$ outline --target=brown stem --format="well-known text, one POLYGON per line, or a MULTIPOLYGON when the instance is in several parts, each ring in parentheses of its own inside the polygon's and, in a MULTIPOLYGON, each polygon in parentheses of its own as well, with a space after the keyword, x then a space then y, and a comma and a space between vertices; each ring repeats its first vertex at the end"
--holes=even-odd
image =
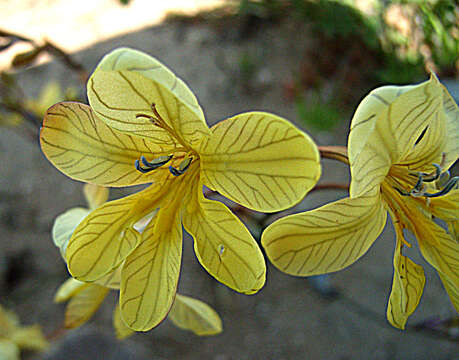
POLYGON ((349 161, 347 152, 347 148, 343 146, 319 146, 318 149, 319 147, 320 154, 322 158, 327 158, 336 160, 344 163, 348 165, 349 165, 349 161))
POLYGON ((322 184, 318 184, 312 189, 311 189, 309 193, 314 192, 312 191, 327 190, 334 189, 347 190, 349 189, 349 185, 348 184, 332 183, 326 183, 322 184))

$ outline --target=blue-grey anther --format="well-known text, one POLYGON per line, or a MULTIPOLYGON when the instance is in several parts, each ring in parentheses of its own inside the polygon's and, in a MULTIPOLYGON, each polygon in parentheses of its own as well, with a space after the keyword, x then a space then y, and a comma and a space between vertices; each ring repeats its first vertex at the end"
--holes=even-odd
POLYGON ((181 175, 188 169, 192 162, 193 158, 191 157, 185 159, 180 163, 178 168, 174 168, 173 166, 169 166, 169 170, 173 176, 179 176, 181 175))
POLYGON ((449 170, 442 173, 440 165, 436 164, 432 164, 435 168, 435 173, 431 174, 425 173, 412 174, 412 175, 418 176, 418 180, 411 191, 408 192, 395 188, 402 196, 425 197, 429 198, 442 196, 448 193, 452 190, 456 188, 459 181, 459 177, 454 177, 450 179, 449 170), (436 186, 441 190, 435 193, 430 193, 426 191, 426 187, 424 185, 425 182, 436 182, 436 186))
POLYGON ((150 162, 142 155, 140 159, 141 159, 142 164, 146 167, 141 167, 139 160, 135 160, 135 168, 139 171, 143 173, 147 173, 156 169, 164 165, 170 161, 173 157, 173 155, 165 156, 161 156, 155 159, 150 162))

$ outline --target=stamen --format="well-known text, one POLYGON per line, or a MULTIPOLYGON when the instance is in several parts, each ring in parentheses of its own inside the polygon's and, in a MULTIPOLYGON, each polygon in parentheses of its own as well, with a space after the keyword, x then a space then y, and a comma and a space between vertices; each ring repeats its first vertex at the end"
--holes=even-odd
POLYGON ((432 164, 435 168, 435 174, 427 174, 423 173, 420 177, 425 182, 431 182, 435 181, 439 179, 442 173, 441 174, 441 169, 440 165, 436 164, 432 164))
POLYGON ((425 173, 409 174, 414 176, 418 176, 418 180, 414 186, 411 191, 407 192, 394 187, 400 195, 404 196, 423 197, 431 198, 432 197, 438 197, 444 195, 448 193, 453 189, 454 189, 459 181, 459 177, 455 177, 450 179, 450 174, 448 170, 442 173, 440 165, 436 164, 432 164, 435 168, 435 173, 425 173), (436 184, 437 188, 440 188, 440 191, 433 193, 428 193, 426 188, 424 185, 425 182, 437 182, 436 184))
POLYGON ((164 165, 168 162, 173 158, 173 155, 165 156, 161 156, 155 159, 151 162, 147 161, 147 159, 142 154, 141 158, 140 158, 143 164, 146 168, 141 167, 140 164, 139 160, 135 160, 135 168, 139 171, 143 173, 147 173, 156 169, 164 165))
POLYGON ((164 120, 162 118, 156 109, 156 105, 157 104, 153 103, 151 104, 151 108, 153 112, 156 117, 146 114, 136 114, 136 118, 145 118, 152 122, 155 126, 161 127, 163 128, 165 124, 164 120))
POLYGON ((181 175, 188 169, 192 162, 193 158, 191 157, 185 159, 180 163, 178 168, 174 168, 173 166, 169 166, 169 170, 173 176, 179 176, 181 175))
POLYGON ((396 187, 393 187, 400 195, 405 196, 409 196, 412 194, 409 192, 407 192, 400 189, 396 187))
POLYGON ((459 181, 459 176, 457 176, 452 178, 451 178, 444 187, 443 189, 436 193, 424 193, 423 196, 431 198, 434 197, 438 197, 444 195, 445 195, 455 188, 459 181))
MULTIPOLYGON (((459 175, 448 180, 441 190, 435 193, 430 193, 426 192, 423 188, 419 188, 418 182, 410 192, 403 191, 394 186, 394 188, 399 194, 403 196, 424 197, 430 198, 442 196, 447 194, 451 191, 456 188, 459 182, 459 175)), ((449 178, 449 172, 448 175, 449 178)))
POLYGON ((436 183, 437 188, 441 188, 445 186, 448 182, 450 178, 450 173, 448 169, 447 171, 443 172, 440 176, 440 177, 436 183))

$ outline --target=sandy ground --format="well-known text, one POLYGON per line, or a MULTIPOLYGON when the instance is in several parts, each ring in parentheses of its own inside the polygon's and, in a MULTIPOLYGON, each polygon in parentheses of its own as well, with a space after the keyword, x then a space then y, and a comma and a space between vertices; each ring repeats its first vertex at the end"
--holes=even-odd
MULTIPOLYGON (((186 238, 184 242, 184 256, 179 291, 209 302, 223 317, 225 331, 216 337, 200 338, 190 333, 178 330, 167 320, 154 330, 144 334, 137 334, 122 343, 116 342, 111 325, 111 314, 115 299, 108 300, 89 325, 67 333, 56 339, 48 353, 28 358, 45 360, 56 359, 213 359, 218 360, 241 359, 329 359, 334 360, 357 359, 445 359, 457 359, 459 345, 414 332, 402 332, 391 327, 385 320, 385 310, 392 279, 392 261, 394 233, 388 225, 384 233, 364 258, 351 267, 332 276, 331 281, 344 296, 333 301, 321 297, 306 279, 289 277, 269 266, 266 286, 255 297, 238 294, 215 282, 198 264, 192 250, 192 239, 186 238)), ((238 38, 237 28, 216 29, 206 25, 171 24, 153 27, 100 43, 74 56, 91 70, 106 52, 120 46, 136 47, 157 57, 188 83, 197 95, 210 123, 247 110, 271 111, 294 121, 297 113, 291 102, 287 101, 281 84, 291 80, 304 52, 313 36, 303 24, 290 21, 262 28, 249 39, 238 38), (249 92, 242 82, 238 64, 242 56, 248 53, 258 61, 249 92)), ((50 238, 50 230, 54 217, 70 207, 83 206, 82 185, 61 175, 42 155, 36 143, 31 143, 3 128, 0 134, 0 189, 2 193, 0 212, 0 230, 2 254, 0 295, 4 302, 18 312, 27 323, 39 322, 49 334, 61 324, 64 307, 52 303, 53 292, 67 276, 65 268, 50 238), (17 259, 16 278, 12 285, 5 281, 12 259, 17 259)), ((416 262, 425 265, 427 281, 421 303, 409 323, 415 323, 434 316, 447 317, 455 313, 437 276, 414 249, 413 256, 416 262)), ((36 94, 46 81, 56 79, 63 85, 76 85, 78 80, 59 64, 54 63, 25 72, 20 82, 30 94, 36 94)), ((313 137, 321 144, 345 144, 351 114, 343 114, 343 123, 334 134, 324 137, 314 132, 313 137)), ((348 181, 348 170, 340 164, 325 162, 322 182, 348 181)), ((311 194, 302 205, 311 208, 346 195, 341 192, 330 191, 311 194)), ((119 196, 124 192, 116 191, 111 196, 119 196)))
MULTIPOLYGON (((158 24, 170 13, 180 13, 190 15, 223 4, 225 0, 171 0, 167 1, 133 0, 127 5, 123 5, 117 0, 81 0, 77 2, 65 0, 47 0, 43 1, 25 0, 0 0, 0 29, 5 30, 28 37, 39 42, 43 39, 47 39, 69 52, 73 52, 107 39, 158 24)), ((8 64, 12 54, 19 50, 17 49, 0 54, 0 70, 8 64)))

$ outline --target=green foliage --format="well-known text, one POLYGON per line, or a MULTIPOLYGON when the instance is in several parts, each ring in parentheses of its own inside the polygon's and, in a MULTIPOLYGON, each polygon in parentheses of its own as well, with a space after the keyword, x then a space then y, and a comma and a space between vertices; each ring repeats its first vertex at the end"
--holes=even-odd
POLYGON ((323 0, 312 1, 310 0, 291 0, 295 15, 308 21, 311 22, 314 31, 322 33, 327 37, 336 37, 345 38, 353 36, 360 38, 371 48, 377 48, 379 43, 374 21, 370 18, 364 16, 359 10, 343 1, 323 0))
POLYGON ((426 44, 432 49, 432 57, 435 63, 441 67, 445 67, 453 66, 455 62, 459 59, 459 21, 458 23, 459 10, 458 5, 454 5, 452 1, 444 0, 440 0, 433 4, 430 2, 420 2, 418 6, 423 23, 423 30, 426 44))
POLYGON ((326 131, 331 130, 339 123, 342 118, 342 111, 336 105, 331 102, 325 102, 320 99, 318 95, 314 95, 308 99, 302 96, 298 97, 295 101, 296 108, 298 116, 301 122, 303 122, 305 126, 321 131, 326 131))
POLYGON ((424 63, 421 58, 413 59, 401 59, 392 55, 384 55, 384 66, 375 72, 375 78, 382 83, 403 84, 420 81, 425 77, 424 63))
POLYGON ((238 14, 244 16, 248 16, 252 15, 261 18, 271 18, 278 17, 284 7, 285 1, 277 0, 265 0, 257 1, 245 0, 241 0, 239 5, 238 14))

